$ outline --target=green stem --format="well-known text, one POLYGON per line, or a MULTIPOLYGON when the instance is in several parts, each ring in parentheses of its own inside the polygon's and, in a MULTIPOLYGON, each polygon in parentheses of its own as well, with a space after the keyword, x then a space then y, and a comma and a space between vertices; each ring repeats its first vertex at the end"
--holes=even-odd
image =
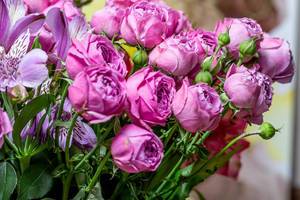
POLYGON ((170 178, 176 173, 177 169, 178 168, 180 167, 184 160, 184 156, 181 156, 180 160, 178 161, 172 170, 168 175, 166 178, 156 191, 156 194, 160 193, 161 191, 167 183, 170 178))
POLYGON ((10 147, 18 156, 19 152, 18 147, 5 135, 4 137, 5 141, 8 145, 9 147, 10 145, 10 147))
POLYGON ((67 136, 65 150, 65 161, 68 168, 70 168, 70 156, 69 152, 70 148, 70 141, 74 126, 75 126, 77 119, 79 115, 77 112, 76 112, 72 119, 70 127, 68 131, 67 136))
POLYGON ((208 131, 204 133, 200 139, 201 140, 199 140, 195 143, 198 145, 204 144, 202 143, 210 136, 212 132, 210 131, 208 131))
POLYGON ((21 172, 23 173, 27 168, 28 170, 28 168, 30 165, 30 161, 31 157, 30 156, 26 156, 24 157, 23 157, 19 159, 20 163, 21 172))
POLYGON ((62 200, 68 200, 69 198, 68 199, 70 187, 71 186, 71 182, 73 177, 73 173, 69 173, 66 178, 63 182, 63 191, 62 200))
POLYGON ((240 140, 247 137, 255 135, 257 135, 260 133, 250 133, 246 134, 243 134, 238 136, 229 142, 216 156, 216 157, 221 156, 226 152, 229 148, 240 140))
POLYGON ((125 182, 126 182, 128 177, 128 173, 124 173, 123 176, 123 180, 118 182, 118 183, 113 193, 113 194, 110 199, 113 200, 115 200, 118 196, 116 195, 118 195, 120 190, 122 187, 124 183, 125 182))
POLYGON ((14 117, 14 112, 12 104, 9 98, 6 93, 2 92, 1 94, 3 101, 5 109, 6 110, 8 115, 10 119, 13 119, 14 117))
POLYGON ((99 166, 96 171, 96 172, 92 179, 88 185, 86 189, 86 193, 89 193, 94 187, 97 182, 100 175, 103 169, 111 154, 112 153, 108 152, 101 162, 99 166))

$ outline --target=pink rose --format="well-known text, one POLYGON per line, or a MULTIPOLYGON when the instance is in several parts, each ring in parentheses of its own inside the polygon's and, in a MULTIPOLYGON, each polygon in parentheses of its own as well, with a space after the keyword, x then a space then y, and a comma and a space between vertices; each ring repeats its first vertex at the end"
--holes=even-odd
POLYGON ((184 76, 188 74, 199 62, 200 52, 204 52, 203 50, 199 51, 196 41, 188 37, 188 33, 183 33, 178 35, 169 38, 157 46, 153 49, 149 56, 149 60, 151 65, 155 65, 169 73, 176 76, 184 76))
POLYGON ((1 149, 4 143, 4 139, 5 135, 9 134, 8 133, 12 132, 12 126, 9 118, 6 112, 2 111, 4 110, 0 108, 0 147, 1 149))
POLYGON ((190 132, 194 133, 198 131, 203 131, 212 130, 216 128, 221 118, 221 113, 223 109, 221 101, 219 96, 217 92, 212 88, 206 84, 202 83, 199 83, 195 85, 190 85, 187 79, 184 79, 182 87, 178 90, 174 98, 172 105, 172 109, 175 116, 183 128, 190 132))
POLYGON ((226 18, 222 21, 219 21, 216 26, 215 31, 217 35, 224 33, 228 30, 229 30, 230 42, 227 46, 230 52, 235 58, 239 58, 239 47, 241 43, 252 38, 256 38, 258 42, 261 37, 262 39, 263 33, 262 29, 260 26, 255 20, 247 18, 226 18))
POLYGON ((282 83, 286 83, 291 82, 294 75, 294 70, 295 72, 294 65, 295 65, 290 47, 288 42, 284 40, 279 38, 275 38, 265 34, 263 39, 260 44, 260 48, 258 49, 260 70, 262 73, 266 74, 271 77, 273 81, 276 81, 282 83))
POLYGON ((66 61, 66 68, 70 77, 73 78, 84 69, 92 66, 96 65, 100 67, 107 66, 116 70, 123 76, 125 77, 127 73, 126 65, 124 61, 124 53, 116 50, 110 40, 103 36, 91 34, 86 37, 81 41, 73 40, 73 43, 68 53, 66 61))
POLYGON ((91 21, 91 25, 94 29, 95 33, 99 34, 103 32, 107 35, 110 39, 114 37, 119 36, 121 23, 123 19, 125 12, 125 10, 114 7, 105 6, 102 10, 97 11, 93 16, 91 21))
POLYGON ((28 11, 31 13, 38 13, 42 12, 50 6, 55 4, 59 1, 62 1, 60 0, 37 0, 39 1, 35 0, 23 0, 25 4, 28 7, 28 11))
POLYGON ((163 1, 159 0, 106 0, 106 5, 109 6, 117 7, 122 8, 126 8, 131 6, 135 3, 137 2, 144 1, 159 3, 163 3, 163 1))
POLYGON ((56 3, 48 7, 44 12, 46 13, 53 8, 60 8, 62 10, 66 17, 68 21, 71 21, 74 17, 78 16, 82 16, 83 14, 80 10, 80 9, 76 7, 72 0, 58 0, 60 1, 56 1, 56 3))
POLYGON ((238 67, 234 65, 229 69, 224 85, 224 89, 231 102, 237 107, 241 109, 239 116, 244 118, 255 124, 260 124, 263 122, 263 118, 262 114, 267 111, 268 111, 270 106, 271 106, 273 93, 272 90, 272 80, 266 75, 257 71, 256 68, 249 69, 243 66, 238 67))
POLYGON ((128 108, 129 115, 134 123, 139 124, 147 128, 154 125, 164 125, 171 114, 171 104, 175 91, 175 83, 173 79, 169 77, 158 71, 153 71, 152 67, 144 67, 130 76, 127 82, 128 108))
POLYGON ((105 122, 109 120, 113 117, 121 114, 123 110, 126 98, 126 90, 125 79, 118 72, 111 68, 104 66, 97 66, 91 67, 85 69, 76 76, 74 81, 70 87, 68 93, 69 99, 73 107, 79 112, 83 112, 83 117, 88 121, 93 124, 98 123, 105 122))
POLYGON ((176 29, 183 23, 179 20, 182 17, 180 12, 173 10, 165 5, 146 1, 142 1, 136 3, 126 10, 125 16, 121 25, 121 37, 127 42, 132 45, 137 45, 139 44, 145 47, 150 49, 161 43, 164 40, 172 35, 181 31, 184 27, 180 26, 180 30, 176 29))
POLYGON ((143 172, 156 171, 162 160, 163 156, 163 145, 159 138, 152 132, 149 131, 132 124, 123 127, 120 131, 115 137, 112 142, 111 151, 114 163, 122 170, 129 173, 138 173, 143 172))

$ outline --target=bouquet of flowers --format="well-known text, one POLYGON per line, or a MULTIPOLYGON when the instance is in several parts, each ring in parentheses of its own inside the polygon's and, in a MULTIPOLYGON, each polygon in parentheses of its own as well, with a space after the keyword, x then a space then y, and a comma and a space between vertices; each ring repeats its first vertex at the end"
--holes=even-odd
POLYGON ((213 32, 192 27, 186 16, 180 11, 174 10, 160 0, 107 0, 105 8, 95 13, 91 21, 87 21, 80 8, 91 1, 51 0, 0 0, 0 82, 1 98, 0 121, 0 199, 126 199, 186 199, 193 187, 215 173, 237 177, 240 166, 240 155, 249 145, 245 138, 256 134, 264 139, 271 139, 278 130, 263 120, 263 113, 269 110, 273 97, 272 83, 290 83, 294 74, 294 63, 288 42, 264 33, 258 23, 248 18, 228 18, 218 22, 213 32), (256 133, 245 133, 246 126, 253 124, 260 125, 256 133))

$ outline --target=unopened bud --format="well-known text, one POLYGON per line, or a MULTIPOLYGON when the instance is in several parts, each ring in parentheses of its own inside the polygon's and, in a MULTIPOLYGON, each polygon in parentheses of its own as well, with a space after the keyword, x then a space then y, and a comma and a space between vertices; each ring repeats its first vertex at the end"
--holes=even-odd
POLYGON ((274 128, 274 127, 271 123, 265 122, 260 126, 260 134, 259 132, 260 137, 261 137, 266 140, 268 140, 272 138, 278 130, 274 128))
POLYGON ((28 96, 28 95, 27 91, 25 87, 21 85, 17 85, 17 86, 8 89, 8 92, 9 96, 13 99, 11 100, 21 102, 24 101, 28 96))
POLYGON ((135 66, 139 67, 144 66, 148 63, 148 56, 146 51, 142 50, 137 50, 139 51, 136 51, 133 57, 133 61, 135 65, 135 66))
POLYGON ((206 71, 202 71, 198 73, 195 79, 196 83, 200 83, 200 82, 209 84, 209 86, 212 82, 213 78, 210 72, 206 71))
POLYGON ((249 39, 251 40, 247 40, 241 43, 239 50, 240 54, 244 57, 256 55, 255 54, 257 50, 256 45, 256 43, 254 39, 249 39))
POLYGON ((206 57, 203 62, 202 61, 201 67, 203 71, 210 71, 211 69, 211 68, 213 61, 213 56, 208 56, 210 57, 206 57))
POLYGON ((221 33, 218 37, 218 44, 222 47, 223 47, 229 44, 230 43, 230 39, 229 32, 227 31, 223 33, 221 33))

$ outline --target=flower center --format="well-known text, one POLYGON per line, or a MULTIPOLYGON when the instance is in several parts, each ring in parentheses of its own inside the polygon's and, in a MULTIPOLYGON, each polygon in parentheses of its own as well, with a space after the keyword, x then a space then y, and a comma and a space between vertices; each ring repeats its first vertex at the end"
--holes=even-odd
POLYGON ((144 143, 144 148, 145 162, 146 162, 150 164, 156 164, 157 160, 159 160, 159 153, 158 149, 159 149, 158 145, 152 140, 149 140, 144 143))
POLYGON ((156 92, 158 107, 158 111, 163 115, 168 115, 170 112, 170 92, 172 89, 170 85, 165 81, 167 80, 161 80, 158 85, 156 92))
POLYGON ((98 76, 97 83, 96 81, 95 87, 100 94, 102 93, 103 94, 103 98, 108 99, 112 99, 119 95, 120 93, 117 83, 112 80, 108 77, 103 75, 99 75, 101 76, 98 76))

